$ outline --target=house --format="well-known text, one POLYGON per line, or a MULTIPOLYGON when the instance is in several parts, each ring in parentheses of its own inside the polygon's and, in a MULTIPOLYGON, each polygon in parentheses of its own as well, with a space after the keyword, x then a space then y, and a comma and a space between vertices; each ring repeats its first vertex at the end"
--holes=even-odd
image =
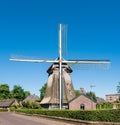
POLYGON ((22 101, 25 102, 37 102, 35 101, 39 102, 40 100, 40 98, 36 95, 34 94, 27 97, 27 98, 22 101))
POLYGON ((111 102, 120 101, 120 94, 107 94, 106 97, 106 102, 111 102))
POLYGON ((11 100, 12 99, 9 99, 5 100, 0 100, 0 108, 5 108, 9 109, 12 105, 18 105, 18 102, 17 101, 13 99, 11 100))
POLYGON ((96 108, 96 102, 95 102, 87 96, 85 94, 82 94, 78 95, 79 96, 73 98, 73 99, 69 101, 68 105, 70 110, 95 110, 96 108))
POLYGON ((96 97, 98 105, 99 104, 101 104, 105 102, 106 101, 102 98, 98 97, 96 97))

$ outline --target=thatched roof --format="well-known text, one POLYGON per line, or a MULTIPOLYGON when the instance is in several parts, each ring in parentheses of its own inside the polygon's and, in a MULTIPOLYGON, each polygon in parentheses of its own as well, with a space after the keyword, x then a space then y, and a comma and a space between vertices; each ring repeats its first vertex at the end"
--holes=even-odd
POLYGON ((40 101, 40 98, 36 95, 34 94, 27 97, 27 98, 22 101, 26 102, 31 102, 40 101))
POLYGON ((11 106, 15 101, 16 100, 0 100, 0 108, 7 108, 11 106))

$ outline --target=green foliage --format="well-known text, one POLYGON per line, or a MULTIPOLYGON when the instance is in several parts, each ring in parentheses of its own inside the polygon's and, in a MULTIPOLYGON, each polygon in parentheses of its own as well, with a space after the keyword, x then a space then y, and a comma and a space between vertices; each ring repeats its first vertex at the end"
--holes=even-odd
POLYGON ((91 99, 96 102, 97 102, 97 99, 95 93, 90 91, 91 92, 87 92, 86 95, 91 99))
POLYGON ((40 99, 42 100, 44 98, 46 90, 47 84, 46 82, 39 91, 40 91, 40 99))
POLYGON ((28 91, 24 91, 25 97, 26 99, 29 95, 30 97, 30 92, 28 91))
POLYGON ((10 91, 9 86, 8 84, 0 84, 0 100, 9 99, 15 99, 19 101, 24 100, 28 95, 29 97, 30 93, 29 91, 24 91, 24 89, 20 86, 15 85, 12 91, 10 91))
POLYGON ((75 96, 78 96, 80 94, 80 90, 75 90, 75 96))
POLYGON ((14 105, 16 104, 12 105, 11 104, 10 111, 14 111, 19 108, 19 105, 14 105))
POLYGON ((32 102, 32 108, 34 109, 38 109, 40 107, 39 102, 32 102))
POLYGON ((39 102, 22 102, 23 108, 25 108, 32 109, 30 108, 34 109, 38 109, 40 107, 39 102))
POLYGON ((35 110, 31 109, 19 109, 15 111, 29 114, 35 114, 46 115, 51 116, 62 117, 76 119, 82 120, 95 121, 100 121, 115 122, 120 122, 120 110, 90 110, 92 111, 86 110, 82 111, 78 110, 75 111, 71 110, 73 111, 69 110, 49 110, 33 109, 35 110))
POLYGON ((26 99, 25 98, 25 96, 24 89, 20 86, 15 85, 12 91, 13 98, 18 100, 19 101, 26 99))
POLYGON ((12 112, 15 111, 15 107, 10 107, 10 111, 12 112))
POLYGON ((4 108, 6 109, 0 109, 0 112, 8 112, 8 109, 4 108))
POLYGON ((106 103, 98 104, 97 103, 96 108, 99 109, 112 109, 113 108, 113 104, 109 102, 104 102, 106 103))
POLYGON ((22 102, 23 109, 24 108, 31 108, 32 107, 30 102, 22 102))
POLYGON ((7 84, 0 84, 0 99, 3 100, 1 99, 6 99, 10 98, 9 95, 10 94, 9 85, 7 84))

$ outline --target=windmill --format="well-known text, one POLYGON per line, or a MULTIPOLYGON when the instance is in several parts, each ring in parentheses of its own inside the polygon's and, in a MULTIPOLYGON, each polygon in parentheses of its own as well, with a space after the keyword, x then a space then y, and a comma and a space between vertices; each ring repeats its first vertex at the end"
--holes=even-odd
POLYGON ((59 106, 61 110, 62 108, 62 95, 63 97, 62 92, 62 88, 63 90, 62 85, 62 74, 63 70, 62 68, 62 64, 91 64, 89 65, 94 64, 108 64, 110 63, 109 60, 64 60, 63 57, 63 49, 64 51, 63 44, 63 37, 62 35, 64 31, 65 33, 65 26, 64 24, 60 24, 59 29, 59 56, 58 56, 59 58, 55 60, 46 60, 34 59, 30 59, 14 58, 14 57, 9 60, 11 61, 26 62, 41 63, 46 63, 44 62, 49 63, 55 63, 59 64, 59 106))

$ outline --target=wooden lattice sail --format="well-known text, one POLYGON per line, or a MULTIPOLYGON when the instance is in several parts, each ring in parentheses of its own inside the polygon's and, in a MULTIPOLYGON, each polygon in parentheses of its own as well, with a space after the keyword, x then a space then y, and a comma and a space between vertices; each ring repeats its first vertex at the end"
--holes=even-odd
POLYGON ((10 59, 11 61, 26 62, 43 63, 53 63, 51 67, 47 70, 48 74, 49 74, 47 87, 45 96, 41 102, 40 104, 46 106, 46 104, 49 109, 51 105, 55 105, 55 107, 57 103, 58 104, 60 109, 62 109, 65 104, 67 104, 68 101, 72 99, 75 95, 70 74, 72 71, 68 64, 79 64, 83 66, 84 66, 84 64, 89 66, 90 65, 94 65, 98 64, 103 65, 107 65, 111 62, 108 60, 73 60, 62 60, 64 51, 65 53, 64 48, 64 46, 63 46, 66 40, 66 26, 64 24, 60 24, 59 31, 59 46, 58 51, 59 49, 59 58, 56 60, 33 59, 19 58, 13 57, 10 59))

